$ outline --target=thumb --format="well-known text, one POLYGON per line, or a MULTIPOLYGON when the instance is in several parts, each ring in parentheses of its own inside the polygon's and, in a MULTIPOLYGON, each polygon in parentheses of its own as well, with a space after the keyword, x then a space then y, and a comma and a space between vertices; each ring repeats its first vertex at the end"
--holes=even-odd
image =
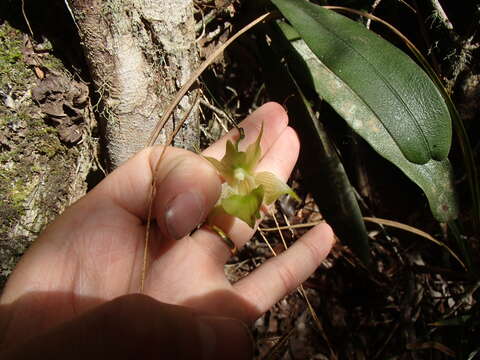
POLYGON ((160 172, 157 176, 157 181, 154 214, 163 233, 170 238, 179 239, 187 235, 199 224, 204 221, 209 212, 215 204, 220 194, 221 182, 214 168, 198 155, 188 152, 184 152, 172 162, 174 166, 166 167, 161 167, 160 172))
POLYGON ((110 174, 85 197, 90 199, 92 208, 96 209, 99 199, 106 197, 113 201, 115 205, 142 219, 146 219, 148 212, 147 204, 150 199, 152 176, 156 181, 156 193, 153 205, 153 214, 160 228, 163 235, 169 238, 179 239, 185 236, 204 220, 219 198, 221 190, 221 181, 214 168, 205 160, 198 155, 189 151, 168 146, 160 163, 158 162, 163 152, 163 146, 153 146, 140 152, 110 174))
POLYGON ((143 295, 127 295, 105 304, 67 323, 4 353, 1 359, 37 359, 39 354, 50 359, 134 359, 180 359, 184 360, 195 359, 252 359, 252 342, 246 325, 236 319, 198 315, 187 308, 162 303, 143 295))

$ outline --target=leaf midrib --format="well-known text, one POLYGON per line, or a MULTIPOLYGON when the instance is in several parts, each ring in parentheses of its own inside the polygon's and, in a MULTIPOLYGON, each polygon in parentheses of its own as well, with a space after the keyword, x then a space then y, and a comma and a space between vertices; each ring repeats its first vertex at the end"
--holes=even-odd
MULTIPOLYGON (((367 63, 373 70, 387 87, 394 95, 403 104, 421 136, 425 145, 428 150, 430 157, 432 157, 432 153, 428 142, 424 133, 421 128, 419 123, 415 116, 402 98, 395 89, 389 82, 369 60, 351 44, 348 41, 341 37, 318 21, 307 13, 304 12, 305 15, 316 23, 335 38, 339 40, 343 43, 350 49, 367 63)), ((395 141, 395 137, 391 133, 387 126, 383 126, 395 141)), ((383 125, 383 123, 377 113, 372 110, 380 121, 383 125)), ((359 97, 366 103, 366 101, 360 95, 359 97)), ((305 42, 310 49, 310 45, 305 41, 305 42)), ((311 49, 314 53, 313 49, 311 49)))

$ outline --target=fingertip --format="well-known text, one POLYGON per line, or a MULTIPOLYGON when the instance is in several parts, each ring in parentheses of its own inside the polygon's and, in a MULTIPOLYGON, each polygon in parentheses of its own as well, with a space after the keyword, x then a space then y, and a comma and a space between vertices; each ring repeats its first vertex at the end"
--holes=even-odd
POLYGON ((233 285, 237 292, 247 301, 257 305, 257 312, 252 314, 252 320, 264 313, 276 302, 296 288, 312 274, 326 257, 332 248, 333 242, 333 232, 330 226, 325 223, 321 223, 310 230, 299 239, 289 248, 276 257, 271 258, 265 263, 249 275, 243 278, 233 285))
POLYGON ((286 111, 283 106, 276 102, 267 102, 257 109, 256 112, 257 112, 261 115, 267 114, 268 116, 269 117, 275 119, 275 121, 281 124, 285 127, 288 125, 288 116, 286 111))
POLYGON ((266 171, 275 173, 281 179, 285 181, 288 179, 297 161, 300 148, 300 143, 297 134, 291 127, 286 127, 264 156, 256 170, 257 172, 266 171))
POLYGON ((300 150, 300 141, 298 135, 292 127, 288 126, 286 128, 281 135, 279 139, 279 140, 283 142, 283 146, 287 148, 292 153, 296 154, 297 158, 300 150))
POLYGON ((331 241, 333 245, 334 237, 334 233, 332 227, 326 222, 321 222, 321 223, 315 226, 312 230, 314 230, 319 233, 319 236, 323 239, 331 241))
POLYGON ((296 145, 296 147, 300 148, 300 140, 297 133, 292 127, 288 126, 285 130, 286 133, 289 138, 291 138, 292 144, 296 145))
MULTIPOLYGON (((246 119, 241 122, 238 126, 244 129, 245 134, 245 138, 240 144, 240 148, 243 152, 248 145, 255 141, 263 125, 264 134, 261 140, 262 153, 266 153, 271 146, 288 125, 288 116, 282 106, 277 103, 270 102, 263 105, 250 114, 246 119)), ((238 139, 238 131, 234 129, 203 151, 203 154, 209 156, 219 159, 225 154, 225 145, 228 140, 233 141, 238 139)))
POLYGON ((330 225, 326 222, 322 222, 313 228, 303 235, 300 241, 306 245, 309 249, 310 254, 313 262, 316 262, 317 266, 327 257, 335 241, 334 233, 330 225))

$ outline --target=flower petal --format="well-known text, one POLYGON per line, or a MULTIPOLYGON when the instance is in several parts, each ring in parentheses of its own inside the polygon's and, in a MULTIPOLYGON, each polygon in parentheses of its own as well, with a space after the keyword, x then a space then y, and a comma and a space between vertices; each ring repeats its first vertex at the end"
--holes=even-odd
POLYGON ((223 161, 218 161, 217 159, 210 157, 206 156, 202 156, 211 163, 222 177, 230 184, 234 181, 233 177, 233 173, 232 169, 227 166, 223 161))
POLYGON ((263 122, 258 136, 255 142, 249 145, 245 153, 245 157, 243 167, 245 170, 251 173, 256 167, 261 157, 262 152, 260 144, 263 133, 263 122))
POLYGON ((274 202, 281 196, 285 194, 289 194, 291 196, 296 200, 300 202, 301 200, 295 192, 285 183, 276 177, 273 173, 267 172, 261 172, 256 174, 255 175, 255 182, 260 185, 263 186, 265 194, 265 203, 268 205, 274 202))
POLYGON ((254 227, 256 219, 260 219, 260 211, 259 211, 263 201, 264 191, 263 187, 259 186, 247 195, 232 195, 224 199, 222 199, 221 204, 225 212, 244 221, 252 228, 254 227))

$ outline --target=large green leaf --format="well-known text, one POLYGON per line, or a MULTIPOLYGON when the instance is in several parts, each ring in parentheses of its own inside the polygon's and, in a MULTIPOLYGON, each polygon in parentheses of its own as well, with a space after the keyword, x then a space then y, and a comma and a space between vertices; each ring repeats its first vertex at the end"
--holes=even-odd
MULTIPOLYGON (((349 245, 351 249, 366 266, 371 265, 371 260, 368 235, 355 194, 335 147, 329 139, 326 131, 303 94, 302 90, 289 72, 278 53, 280 42, 274 40, 271 46, 267 45, 266 36, 259 36, 258 43, 259 55, 262 65, 268 94, 271 99, 286 104, 291 126, 296 130, 301 142, 301 149, 299 159, 299 167, 302 173, 305 187, 314 197, 324 218, 332 227, 336 235, 345 243, 349 245)), ((268 32, 270 38, 275 35, 269 26, 263 29, 268 32)), ((266 190, 265 197, 269 196, 266 190)))
MULTIPOLYGON (((407 160, 419 164, 425 164, 432 160, 442 160, 447 157, 451 143, 451 122, 449 112, 441 93, 423 70, 404 53, 360 24, 334 12, 303 0, 271 0, 298 32, 308 46, 329 71, 335 75, 333 83, 329 85, 333 90, 337 83, 348 88, 361 102, 375 118, 376 127, 381 126, 407 160)), ((346 113, 356 110, 350 108, 351 102, 337 104, 346 113)), ((354 125, 368 127, 367 123, 361 124, 357 120, 354 125)))
MULTIPOLYGON (((310 82, 316 92, 336 110, 343 119, 382 156, 397 166, 414 182, 423 190, 428 199, 432 213, 438 221, 445 222, 457 217, 458 207, 453 186, 453 176, 449 160, 446 158, 440 161, 431 159, 425 164, 416 164, 408 160, 397 145, 391 134, 375 112, 365 102, 363 94, 358 94, 324 64, 318 58, 310 49, 302 39, 298 39, 289 41, 294 50, 296 68, 304 78, 307 71, 310 82)), ((280 21, 279 25, 285 35, 291 38, 292 30, 290 26, 280 21)))

